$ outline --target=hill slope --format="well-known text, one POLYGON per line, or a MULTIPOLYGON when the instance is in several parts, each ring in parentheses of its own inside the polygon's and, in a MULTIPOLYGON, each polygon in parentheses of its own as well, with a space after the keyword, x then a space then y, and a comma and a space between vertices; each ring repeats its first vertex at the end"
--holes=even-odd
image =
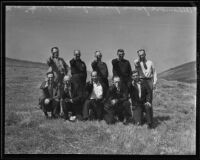
POLYGON ((158 73, 158 77, 163 79, 170 80, 174 80, 182 82, 193 83, 197 82, 196 81, 197 76, 196 75, 196 62, 194 61, 192 62, 186 63, 182 65, 172 68, 159 74, 158 73))
POLYGON ((27 67, 29 64, 19 61, 15 62, 21 67, 16 67, 7 62, 6 71, 5 109, 5 153, 8 154, 89 154, 195 154, 196 137, 195 136, 196 130, 195 126, 196 114, 195 110, 196 89, 194 84, 183 83, 174 81, 172 82, 159 79, 157 87, 154 93, 154 99, 153 103, 154 111, 154 117, 155 129, 149 130, 147 129, 146 125, 138 126, 132 124, 126 125, 126 126, 119 122, 114 125, 108 125, 103 121, 88 121, 84 122, 80 121, 74 122, 65 121, 62 119, 45 119, 43 112, 36 108, 41 91, 39 87, 44 78, 46 72, 46 68, 38 68, 38 64, 31 63, 32 67, 27 67))

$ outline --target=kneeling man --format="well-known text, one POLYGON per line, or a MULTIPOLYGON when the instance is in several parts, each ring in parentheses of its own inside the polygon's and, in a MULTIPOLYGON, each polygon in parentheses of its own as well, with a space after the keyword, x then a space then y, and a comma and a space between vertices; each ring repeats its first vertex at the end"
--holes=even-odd
POLYGON ((67 120, 71 120, 72 116, 75 121, 75 118, 81 118, 82 107, 83 97, 83 87, 75 87, 73 83, 71 81, 71 76, 69 75, 65 75, 63 80, 63 84, 61 86, 61 111, 62 111, 64 115, 64 119, 67 120), (69 117, 69 112, 73 113, 72 114, 71 117, 69 117))
POLYGON ((105 121, 109 124, 114 123, 115 121, 115 115, 120 121, 124 121, 124 124, 126 124, 129 122, 132 115, 131 112, 130 103, 128 99, 128 88, 123 85, 123 83, 121 83, 120 77, 116 76, 113 77, 114 84, 111 86, 109 88, 106 98, 105 106, 104 108, 106 113, 104 117, 105 121))
POLYGON ((54 81, 54 76, 52 72, 48 72, 50 73, 47 73, 47 79, 41 84, 40 89, 42 89, 42 91, 43 95, 39 98, 39 104, 44 113, 46 117, 47 119, 48 117, 48 113, 46 112, 51 112, 51 117, 54 118, 58 117, 60 107, 59 106, 59 100, 60 98, 59 91, 58 87, 54 81))
POLYGON ((86 120, 93 117, 95 119, 102 120, 103 112, 103 103, 106 93, 106 88, 105 84, 101 82, 98 76, 96 71, 93 71, 91 74, 91 81, 86 84, 86 100, 83 107, 83 119, 86 120))
POLYGON ((140 125, 142 124, 143 116, 144 112, 146 112, 146 116, 147 120, 148 128, 152 128, 153 120, 153 111, 152 106, 150 102, 151 102, 151 91, 146 82, 139 78, 139 74, 138 71, 133 71, 132 74, 132 82, 129 86, 129 90, 132 104, 133 113, 133 117, 135 121, 136 124, 140 125))

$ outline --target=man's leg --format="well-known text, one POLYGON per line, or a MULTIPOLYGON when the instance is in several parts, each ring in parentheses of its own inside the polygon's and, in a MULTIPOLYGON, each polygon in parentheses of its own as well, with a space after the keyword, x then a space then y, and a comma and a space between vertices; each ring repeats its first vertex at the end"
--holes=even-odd
POLYGON ((89 111, 90 107, 91 103, 90 105, 91 101, 92 100, 87 99, 84 104, 83 106, 83 110, 82 115, 83 113, 83 119, 86 120, 89 118, 89 111))
POLYGON ((131 108, 131 104, 128 100, 122 103, 122 105, 123 109, 122 107, 123 111, 121 112, 123 113, 123 117, 127 119, 126 120, 127 124, 130 120, 132 116, 131 108))
POLYGON ((153 109, 151 105, 151 107, 147 106, 145 106, 146 116, 148 127, 150 127, 151 128, 153 124, 153 109))
POLYGON ((64 118, 65 120, 69 119, 68 112, 70 111, 71 107, 71 103, 63 101, 62 102, 63 110, 64 114, 64 118))
POLYGON ((102 105, 101 100, 94 100, 92 104, 92 107, 90 107, 94 110, 95 116, 95 118, 99 120, 102 120, 103 116, 102 118, 103 114, 103 103, 102 105))
POLYGON ((133 115, 134 121, 137 125, 141 125, 142 124, 143 110, 141 105, 137 105, 139 106, 135 106, 133 110, 133 115))
POLYGON ((53 116, 52 114, 53 117, 58 118, 60 111, 60 104, 59 100, 57 100, 53 99, 52 102, 52 112, 53 116))

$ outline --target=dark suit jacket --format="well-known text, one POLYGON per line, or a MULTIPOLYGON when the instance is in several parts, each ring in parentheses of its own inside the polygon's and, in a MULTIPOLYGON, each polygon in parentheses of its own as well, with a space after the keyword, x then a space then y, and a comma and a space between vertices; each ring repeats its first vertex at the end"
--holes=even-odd
POLYGON ((113 99, 117 99, 119 104, 120 103, 121 103, 127 100, 128 100, 128 88, 126 87, 124 87, 123 83, 120 88, 120 92, 118 94, 117 89, 114 85, 109 87, 109 91, 108 89, 106 97, 106 101, 105 103, 109 105, 111 104, 111 100, 113 99))
POLYGON ((131 76, 132 69, 131 68, 130 62, 128 60, 124 59, 121 61, 120 62, 117 58, 112 60, 113 70, 113 76, 118 76, 122 78, 127 78, 131 76))
MULTIPOLYGON (((93 87, 93 83, 90 81, 86 83, 85 92, 85 99, 86 99, 90 98, 91 92, 92 94, 93 87)), ((103 92, 103 101, 105 98, 107 93, 106 90, 107 92, 105 84, 100 81, 101 86, 102 84, 103 92)))
POLYGON ((50 92, 50 88, 48 87, 49 86, 45 87, 46 81, 45 81, 41 84, 40 89, 44 90, 43 91, 43 96, 41 97, 45 98, 49 98, 58 99, 60 98, 60 94, 58 86, 57 87, 56 83, 53 83, 52 88, 53 86, 53 93, 51 96, 50 92))
POLYGON ((75 60, 74 57, 71 61, 70 59, 71 72, 72 76, 74 74, 81 74, 86 77, 87 77, 86 65, 85 64, 82 60, 75 60))
POLYGON ((104 78, 106 78, 107 80, 108 76, 108 71, 107 66, 105 62, 97 62, 96 60, 91 63, 91 64, 93 71, 96 71, 99 77, 104 78))
POLYGON ((75 87, 73 83, 71 83, 71 98, 70 97, 70 96, 67 91, 66 93, 64 90, 64 84, 61 85, 61 89, 60 90, 62 99, 67 99, 65 98, 69 99, 72 99, 74 103, 74 104, 78 104, 82 103, 83 99, 83 87, 75 87))
POLYGON ((141 98, 139 98, 139 92, 138 88, 136 84, 134 86, 131 84, 129 84, 129 91, 133 107, 134 106, 141 105, 147 102, 152 102, 150 101, 151 99, 151 91, 145 82, 141 82, 141 98))

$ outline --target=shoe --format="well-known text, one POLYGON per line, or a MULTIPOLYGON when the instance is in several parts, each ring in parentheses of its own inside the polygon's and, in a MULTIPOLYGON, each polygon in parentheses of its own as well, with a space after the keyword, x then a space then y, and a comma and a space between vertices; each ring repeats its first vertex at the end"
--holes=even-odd
POLYGON ((147 126, 148 129, 153 129, 153 125, 152 124, 148 124, 148 128, 147 126))
POLYGON ((72 116, 68 119, 72 122, 74 122, 76 120, 76 116, 72 116))

